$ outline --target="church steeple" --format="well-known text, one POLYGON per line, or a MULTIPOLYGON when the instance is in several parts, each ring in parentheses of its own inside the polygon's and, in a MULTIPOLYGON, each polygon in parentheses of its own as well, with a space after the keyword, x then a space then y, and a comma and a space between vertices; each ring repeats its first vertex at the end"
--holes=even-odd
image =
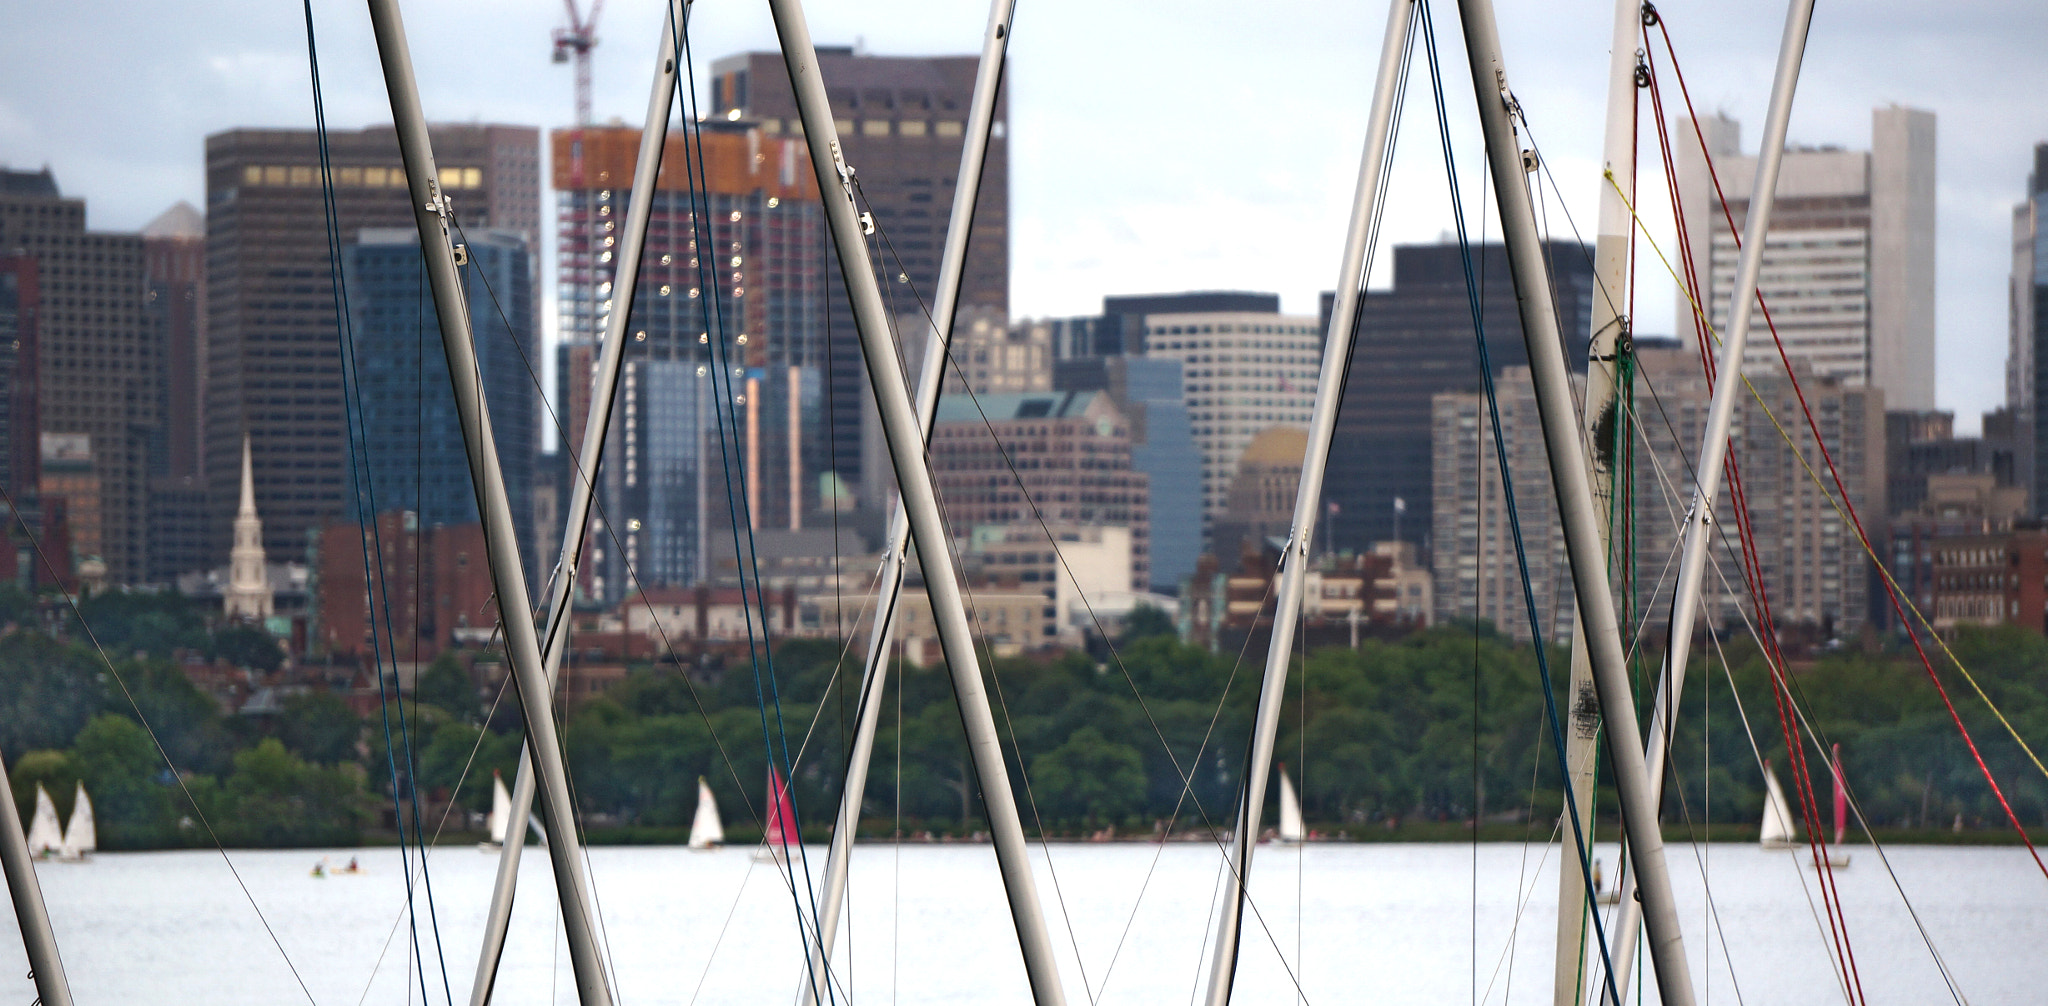
POLYGON ((262 620, 272 616, 274 599, 269 585, 262 542, 262 527, 255 506, 250 438, 245 434, 242 458, 241 498, 234 526, 234 541, 230 556, 230 581, 223 599, 225 615, 231 619, 262 620))

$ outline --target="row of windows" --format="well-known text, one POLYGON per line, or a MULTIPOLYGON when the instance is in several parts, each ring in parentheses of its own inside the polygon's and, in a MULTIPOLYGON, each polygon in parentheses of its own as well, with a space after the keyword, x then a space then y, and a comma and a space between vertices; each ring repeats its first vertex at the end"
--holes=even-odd
MULTIPOLYGON (((246 186, 279 186, 308 187, 319 184, 319 169, 315 166, 245 165, 242 174, 242 184, 246 186)), ((403 188, 407 186, 407 177, 402 167, 338 167, 333 169, 333 183, 340 187, 403 188)), ((483 188, 483 174, 479 167, 443 167, 438 170, 440 187, 449 190, 483 188)))
MULTIPOLYGON (((858 122, 858 135, 873 137, 896 135, 908 137, 922 137, 929 134, 944 138, 956 138, 963 135, 963 122, 956 120, 905 120, 865 119, 858 122)), ((780 135, 784 129, 784 121, 774 118, 766 118, 760 124, 762 132, 769 135, 780 135)), ((842 136, 850 136, 856 133, 856 121, 849 119, 835 119, 835 131, 842 136)), ((803 135, 802 122, 793 119, 787 123, 791 135, 803 135)), ((1003 123, 997 121, 992 128, 992 137, 999 138, 1003 137, 1003 123)), ((739 110, 734 110, 728 115, 737 119, 739 110)))

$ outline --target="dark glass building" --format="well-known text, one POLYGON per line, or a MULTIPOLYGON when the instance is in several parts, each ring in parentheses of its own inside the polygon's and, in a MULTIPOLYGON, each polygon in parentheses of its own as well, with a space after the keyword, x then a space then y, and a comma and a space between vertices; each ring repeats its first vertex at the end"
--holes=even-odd
MULTIPOLYGON (((1361 304, 1356 340, 1326 478, 1325 497, 1338 506, 1330 533, 1338 548, 1366 551, 1372 543, 1397 538, 1427 546, 1432 500, 1431 398, 1439 392, 1478 390, 1482 383, 1462 257, 1456 244, 1396 246, 1393 288, 1369 292, 1361 304), (1396 499, 1404 505, 1396 536, 1396 499)), ((1512 279, 1502 244, 1485 244, 1471 249, 1490 362, 1497 379, 1504 369, 1528 364, 1512 279)), ((1584 373, 1594 286, 1591 247, 1553 240, 1544 244, 1568 361, 1574 372, 1584 373)), ((1325 294, 1322 311, 1325 332, 1332 298, 1325 294)))

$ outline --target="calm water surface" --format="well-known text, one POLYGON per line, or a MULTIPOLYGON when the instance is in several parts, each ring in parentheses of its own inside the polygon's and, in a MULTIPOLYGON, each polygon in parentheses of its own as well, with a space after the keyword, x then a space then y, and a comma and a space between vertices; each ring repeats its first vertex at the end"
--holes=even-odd
MULTIPOLYGON (((359 857, 364 875, 311 878, 322 852, 234 852, 232 861, 275 935, 275 944, 217 852, 103 854, 87 865, 44 864, 39 872, 80 1004, 395 1004, 421 1001, 422 985, 404 915, 405 881, 397 849, 327 852, 335 864, 359 857)), ((1548 1003, 1556 878, 1545 848, 1503 844, 1263 847, 1256 869, 1237 1002, 1294 1003, 1296 973, 1308 1003, 1472 1003, 1548 1003)), ((743 849, 603 848, 589 853, 624 1006, 792 1002, 802 958, 787 880, 743 849)), ((913 1004, 1015 1004, 1029 999, 990 846, 867 845, 856 850, 852 908, 834 975, 857 1002, 913 1004)), ((1056 845, 1037 862, 1071 1003, 1185 1003, 1199 983, 1219 859, 1213 847, 1056 845)), ((1814 876, 1789 855, 1744 846, 1670 847, 1695 975, 1709 978, 1707 1001, 1762 1006, 1843 1001, 1806 891, 1814 876), (1706 916, 1709 885, 1719 926, 1706 916)), ((1970 1004, 2048 1003, 2048 885, 2021 849, 1907 847, 1889 852, 1899 880, 1970 1004)), ((1877 855, 1863 848, 1838 879, 1864 991, 1871 1004, 1953 1001, 1877 855)), ((427 918, 425 883, 417 883, 427 1002, 466 1001, 495 857, 457 846, 429 859, 435 916, 427 918)), ((575 1001, 557 927, 546 855, 528 854, 497 1002, 507 1006, 575 1001)), ((0 1004, 33 1000, 11 918, 0 948, 0 1004)))

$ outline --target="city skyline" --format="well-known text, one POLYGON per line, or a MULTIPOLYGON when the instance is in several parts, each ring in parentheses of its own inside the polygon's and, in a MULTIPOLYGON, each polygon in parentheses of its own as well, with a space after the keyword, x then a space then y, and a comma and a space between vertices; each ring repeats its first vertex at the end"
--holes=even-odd
MULTIPOLYGON (((1303 311, 1331 284, 1363 119, 1368 53, 1377 43, 1380 11, 1301 1, 1244 26, 1222 11, 1155 26, 1135 11, 1085 9, 1099 31, 1061 34, 1036 28, 1085 13, 1077 4, 1022 10, 1012 53, 1012 307, 1016 317, 1084 314, 1102 294, 1227 287, 1280 290, 1287 311, 1303 311), (1235 123, 1244 143, 1192 142, 1218 118, 1235 123), (1227 54, 1232 74, 1200 70, 1227 54)), ((238 125, 310 125, 303 24, 296 9, 175 5, 133 25, 57 9, 0 43, 0 160, 20 170, 50 164, 69 195, 90 200, 94 230, 134 230, 180 198, 200 202, 202 135, 238 125), (152 82, 150 100, 64 84, 45 56, 86 37, 152 82)), ((1937 401, 1973 429, 1982 402, 2001 400, 2009 207, 2023 195, 2027 148, 2048 136, 2048 105, 2023 97, 2048 91, 2048 67, 2026 55, 2023 40, 2048 31, 2048 13, 2017 2, 1934 19, 1907 3, 1817 19, 1793 122, 1794 143, 1863 146, 1869 107, 1892 102, 1933 111, 1941 119, 1937 401), (1981 88, 1971 67, 1996 63, 2010 87, 1981 88)), ((515 3, 482 29, 454 10, 414 5, 411 15, 429 114, 435 121, 519 121, 550 128, 570 119, 571 75, 540 68, 559 6, 515 3), (503 60, 468 59, 480 44, 503 60)), ((1598 185, 1594 162, 1609 7, 1592 3, 1562 10, 1503 9, 1509 61, 1571 215, 1586 231, 1598 185)), ((1763 2, 1670 12, 1698 111, 1759 119, 1783 8, 1763 2)), ((891 27, 864 40, 874 54, 971 52, 986 13, 975 6, 818 6, 810 12, 821 43, 854 42, 867 24, 891 27)), ((375 124, 388 116, 360 10, 344 6, 317 11, 329 117, 340 129, 375 124)), ((598 120, 638 112, 661 7, 646 0, 612 5, 601 28, 596 73, 598 120)), ((1424 98, 1414 93, 1392 184, 1414 194, 1388 215, 1383 245, 1438 237, 1447 218, 1424 98)), ((693 24, 698 91, 709 101, 711 61, 774 44, 764 10, 704 7, 693 24)), ((1475 132, 1464 119, 1469 99, 1453 73, 1448 96, 1464 179, 1477 195, 1475 132)), ((1647 281, 1637 307, 1646 318, 1669 318, 1670 289, 1647 281)), ((1648 210, 1662 201, 1645 180, 1645 215, 1661 242, 1670 228, 1648 210)))

